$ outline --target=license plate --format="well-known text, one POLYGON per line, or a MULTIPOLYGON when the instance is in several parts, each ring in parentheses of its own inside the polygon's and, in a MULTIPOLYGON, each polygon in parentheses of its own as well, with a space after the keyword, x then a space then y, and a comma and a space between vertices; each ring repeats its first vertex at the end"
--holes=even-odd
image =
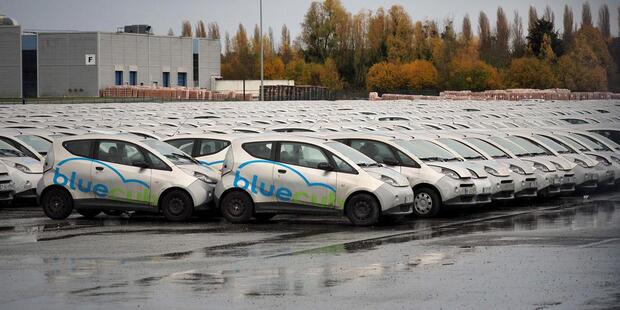
POLYGON ((512 184, 501 184, 500 186, 500 190, 504 191, 509 190, 510 190, 514 189, 514 185, 512 184))
POLYGON ((13 190, 13 185, 9 183, 2 183, 4 184, 0 184, 0 191, 8 191, 13 190))
POLYGON ((561 183, 560 179, 559 178, 555 178, 553 179, 552 180, 552 184, 557 185, 561 183))
POLYGON ((564 177, 564 182, 562 183, 566 184, 573 183, 575 182, 575 178, 573 177, 564 177))
POLYGON ((530 182, 526 182, 527 187, 530 188, 537 188, 537 181, 528 181, 530 182))
POLYGON ((467 187, 463 188, 463 194, 470 195, 472 195, 476 193, 476 189, 473 187, 467 187))

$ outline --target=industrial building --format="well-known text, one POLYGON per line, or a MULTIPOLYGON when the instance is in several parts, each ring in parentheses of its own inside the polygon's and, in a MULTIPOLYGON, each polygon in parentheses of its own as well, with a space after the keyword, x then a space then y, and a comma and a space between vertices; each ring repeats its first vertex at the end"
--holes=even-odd
POLYGON ((149 25, 134 25, 125 27, 116 32, 81 32, 77 31, 49 32, 40 31, 22 33, 21 27, 12 19, 0 16, 0 88, 0 98, 43 97, 90 97, 99 95, 99 90, 112 85, 134 85, 172 87, 195 87, 211 89, 212 81, 220 77, 221 44, 220 40, 153 35, 149 25))

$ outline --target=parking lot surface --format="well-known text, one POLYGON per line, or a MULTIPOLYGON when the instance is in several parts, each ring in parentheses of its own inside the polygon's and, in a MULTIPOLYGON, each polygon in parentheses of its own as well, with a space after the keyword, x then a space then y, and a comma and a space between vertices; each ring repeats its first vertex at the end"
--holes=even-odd
POLYGON ((505 205, 452 210, 435 219, 406 219, 393 225, 362 228, 352 226, 345 218, 278 216, 268 223, 230 224, 216 216, 195 217, 190 223, 171 223, 158 216, 133 214, 116 217, 101 215, 91 221, 76 214, 63 221, 48 220, 39 208, 27 203, 0 210, 0 309, 138 308, 153 309, 238 308, 263 307, 267 308, 338 309, 365 308, 414 308, 427 309, 482 308, 523 309, 616 308, 620 302, 620 195, 617 191, 533 202, 520 201, 505 205))

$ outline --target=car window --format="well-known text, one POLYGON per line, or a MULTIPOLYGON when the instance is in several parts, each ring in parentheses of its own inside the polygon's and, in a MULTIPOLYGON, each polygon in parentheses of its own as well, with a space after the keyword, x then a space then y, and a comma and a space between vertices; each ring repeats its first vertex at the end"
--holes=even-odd
POLYGON ((577 152, 564 143, 554 138, 543 135, 537 134, 536 137, 537 138, 542 142, 560 154, 573 154, 577 152))
POLYGON ((10 139, 4 137, 0 137, 0 141, 2 141, 10 145, 21 152, 22 153, 29 157, 39 160, 39 159, 35 154, 19 143, 16 142, 10 139))
POLYGON ((229 141, 210 139, 199 139, 199 146, 197 154, 195 155, 196 157, 210 155, 215 154, 221 151, 225 148, 230 145, 229 141))
POLYGON ((254 142, 250 143, 246 143, 242 145, 242 148, 249 154, 254 157, 264 159, 271 159, 271 157, 273 142, 254 142))
POLYGON ((150 152, 147 151, 146 154, 149 159, 153 169, 162 170, 171 170, 169 166, 156 156, 150 152))
POLYGON ((499 148, 492 144, 488 142, 478 138, 465 138, 466 141, 481 149, 485 152, 489 154, 492 158, 496 159, 503 158, 510 158, 510 156, 499 148))
POLYGON ((334 155, 332 155, 333 158, 335 163, 336 163, 337 170, 340 172, 349 173, 357 173, 357 171, 351 166, 343 160, 338 157, 334 155))
POLYGON ((350 144, 352 148, 356 149, 377 162, 382 163, 388 159, 394 160, 396 159, 394 154, 386 144, 373 141, 365 140, 351 140, 350 144))
POLYGON ((437 140, 444 144, 456 152, 462 157, 468 160, 485 160, 485 157, 472 148, 465 144, 457 140, 445 138, 442 138, 437 140))
POLYGON ((76 156, 85 157, 91 157, 90 154, 90 150, 93 144, 93 140, 73 140, 71 141, 65 141, 62 145, 68 152, 76 156))
POLYGON ((97 150, 97 159, 107 162, 121 164, 131 166, 133 162, 138 161, 146 162, 142 152, 138 148, 138 147, 129 143, 120 141, 100 141, 99 146, 97 150))
POLYGON ((20 151, 9 144, 5 142, 0 140, 0 157, 26 157, 26 155, 21 152, 20 151))
POLYGON ((541 145, 529 139, 519 136, 509 136, 505 138, 523 148, 529 152, 531 156, 546 155, 554 155, 552 153, 541 145))
POLYGON ((49 150, 51 146, 51 142, 45 139, 35 135, 18 135, 17 138, 31 147, 43 155, 45 155, 49 150))
POLYGON ((194 144, 195 139, 178 139, 176 140, 171 140, 165 141, 169 144, 179 149, 185 153, 189 155, 193 155, 192 151, 194 144))
POLYGON ((409 157, 409 156, 398 150, 396 150, 397 155, 399 158, 402 165, 403 166, 409 167, 420 168, 419 164, 409 157))
POLYGON ((280 144, 279 161, 285 163, 305 167, 318 169, 318 163, 329 163, 328 159, 320 148, 307 144, 291 142, 283 142, 280 144))

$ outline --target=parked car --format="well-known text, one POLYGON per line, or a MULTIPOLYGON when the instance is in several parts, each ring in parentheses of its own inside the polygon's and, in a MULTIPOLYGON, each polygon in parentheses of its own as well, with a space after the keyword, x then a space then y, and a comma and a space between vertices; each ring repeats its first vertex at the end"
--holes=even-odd
POLYGON ((0 163, 0 204, 4 206, 8 205, 12 202, 14 194, 14 182, 9 174, 9 169, 4 163, 0 163))
POLYGON ((0 160, 6 167, 6 169, 12 181, 13 196, 16 198, 36 198, 36 187, 39 180, 41 179, 43 167, 41 162, 29 156, 0 139, 0 160))
POLYGON ((245 222, 253 217, 260 220, 266 220, 280 213, 345 214, 354 225, 373 225, 383 217, 408 215, 412 212, 413 194, 409 183, 405 177, 391 169, 385 168, 366 156, 338 142, 334 141, 289 135, 267 135, 259 137, 244 138, 233 140, 225 158, 222 169, 222 180, 216 187, 215 193, 218 205, 224 217, 232 223, 245 222))
POLYGON ((174 221, 188 220, 194 210, 206 209, 213 198, 213 191, 220 175, 215 171, 201 165, 190 156, 164 142, 152 139, 144 139, 134 136, 86 135, 77 137, 68 137, 55 140, 45 160, 43 179, 38 183, 37 193, 45 214, 52 219, 63 219, 69 216, 74 209, 84 217, 95 217, 102 211, 125 211, 132 210, 161 213, 169 220, 174 221))

